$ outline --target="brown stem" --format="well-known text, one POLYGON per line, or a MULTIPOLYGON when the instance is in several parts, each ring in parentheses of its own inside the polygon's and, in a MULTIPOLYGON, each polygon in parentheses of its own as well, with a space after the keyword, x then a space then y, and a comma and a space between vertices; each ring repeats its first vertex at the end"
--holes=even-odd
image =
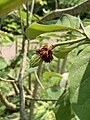
POLYGON ((17 84, 15 83, 11 83, 13 87, 16 94, 17 96, 19 94, 19 90, 17 84))
POLYGON ((22 62, 22 63, 19 75, 18 80, 18 85, 20 93, 20 119, 22 120, 26 120, 25 109, 25 94, 23 86, 23 81, 22 83, 24 73, 26 68, 26 62, 27 48, 27 41, 24 37, 23 41, 22 50, 23 55, 22 62))
POLYGON ((32 91, 28 89, 24 84, 23 86, 28 95, 32 95, 32 91))
POLYGON ((38 83, 43 90, 45 89, 40 80, 35 70, 35 76, 38 83))
MULTIPOLYGON (((29 6, 27 2, 27 27, 29 27, 29 22, 31 25, 32 20, 32 16, 34 8, 35 2, 35 0, 32 0, 32 3, 30 13, 30 20, 29 17, 29 6)), ((31 73, 29 73, 28 78, 29 88, 31 91, 31 73)), ((29 50, 30 44, 30 40, 28 40, 28 52, 29 50)))
POLYGON ((46 101, 44 102, 50 101, 55 102, 59 100, 57 99, 48 99, 36 98, 31 98, 31 96, 25 96, 25 99, 29 100, 40 101, 46 101))
POLYGON ((3 78, 0 77, 0 81, 9 82, 14 83, 18 81, 15 80, 7 80, 3 78))
POLYGON ((3 95, 1 91, 0 92, 0 101, 5 105, 7 109, 11 110, 16 111, 16 105, 8 101, 3 95))
MULTIPOLYGON (((32 101, 31 99, 30 110, 29 120, 32 120, 34 108, 35 102, 34 98, 32 101)), ((31 97, 35 98, 37 94, 38 87, 38 83, 36 79, 34 87, 33 96, 31 97)), ((40 64, 38 68, 37 74, 38 76, 38 78, 40 78, 41 68, 42 64, 40 64)))
MULTIPOLYGON (((17 96, 18 93, 19 95, 19 91, 18 87, 17 82, 11 82, 12 85, 17 96)), ((16 79, 10 75, 8 75, 8 78, 12 80, 13 81, 17 81, 17 79, 16 79)))
POLYGON ((67 13, 73 15, 79 14, 81 12, 89 11, 90 9, 90 0, 88 0, 84 2, 79 5, 77 5, 73 7, 62 9, 58 9, 53 11, 47 15, 43 17, 40 21, 40 22, 44 22, 48 20, 51 20, 55 18, 60 17, 61 14, 63 13, 67 13))

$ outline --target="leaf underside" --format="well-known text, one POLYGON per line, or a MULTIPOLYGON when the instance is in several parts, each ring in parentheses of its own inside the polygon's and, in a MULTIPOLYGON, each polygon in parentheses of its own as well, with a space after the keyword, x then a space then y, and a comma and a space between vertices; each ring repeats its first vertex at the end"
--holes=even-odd
POLYGON ((69 79, 70 91, 70 102, 73 110, 80 120, 90 120, 90 112, 89 114, 90 108, 90 92, 89 94, 90 90, 90 46, 86 48, 78 55, 78 56, 75 60, 71 68, 69 79))

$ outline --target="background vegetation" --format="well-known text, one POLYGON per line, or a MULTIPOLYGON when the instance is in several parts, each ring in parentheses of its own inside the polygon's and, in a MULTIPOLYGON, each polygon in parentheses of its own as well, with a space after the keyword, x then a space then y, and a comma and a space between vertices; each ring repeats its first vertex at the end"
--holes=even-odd
MULTIPOLYGON (((90 67, 90 45, 89 47, 90 39, 90 32, 89 34, 90 28, 90 1, 88 0, 35 0, 17 0, 12 2, 12 0, 0 0, 0 46, 6 46, 10 45, 14 43, 15 45, 15 56, 8 60, 2 55, 2 51, 0 51, 0 120, 20 120, 18 119, 25 120, 90 120, 90 115, 89 113, 90 109, 90 93, 89 95, 90 87, 90 73, 89 75, 90 67), (41 58, 42 56, 36 54, 36 50, 42 46, 49 44, 48 48, 52 53, 53 59, 48 62, 41 58)), ((48 49, 45 51, 48 55, 49 53, 48 49)))

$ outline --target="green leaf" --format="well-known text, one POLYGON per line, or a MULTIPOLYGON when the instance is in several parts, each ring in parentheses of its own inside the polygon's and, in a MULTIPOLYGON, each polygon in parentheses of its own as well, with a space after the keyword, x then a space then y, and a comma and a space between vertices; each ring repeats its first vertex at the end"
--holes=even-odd
POLYGON ((8 64, 6 60, 1 56, 0 57, 0 70, 4 69, 8 64))
POLYGON ((0 16, 1 16, 11 11, 22 4, 23 3, 27 2, 29 0, 12 0, 14 1, 10 0, 0 0, 0 16))
MULTIPOLYGON (((60 82, 61 78, 60 77, 52 76, 53 77, 49 78, 49 82, 52 84, 49 85, 53 86, 56 85, 60 82)), ((46 78, 47 78, 47 77, 46 76, 46 78)))
POLYGON ((90 39, 90 25, 86 26, 84 31, 87 37, 90 39))
POLYGON ((67 14, 62 14, 62 15, 59 19, 46 21, 45 24, 58 24, 70 27, 75 28, 79 28, 80 26, 79 19, 77 17, 67 14))
POLYGON ((48 77, 53 77, 51 76, 60 77, 58 78, 62 79, 62 75, 58 73, 54 72, 44 72, 43 76, 48 77))
POLYGON ((83 21, 84 26, 86 26, 90 25, 90 19, 85 18, 83 21))
POLYGON ((43 33, 56 31, 60 31, 61 29, 61 31, 66 30, 73 30, 78 31, 78 30, 72 27, 68 26, 61 25, 57 24, 45 25, 37 23, 33 23, 33 25, 32 23, 28 29, 27 27, 26 34, 29 39, 34 39, 39 35, 43 33))
POLYGON ((74 28, 79 28, 80 26, 79 19, 77 17, 69 15, 70 14, 63 14, 60 18, 60 20, 58 20, 57 25, 58 23, 63 25, 66 26, 74 28))
POLYGON ((55 112, 56 120, 72 120, 70 119, 74 117, 71 111, 70 103, 69 98, 69 94, 67 90, 61 97, 60 95, 60 99, 59 97, 57 104, 56 102, 55 112))
POLYGON ((10 71, 11 70, 5 69, 1 71, 0 72, 0 77, 5 78, 6 78, 7 74, 8 75, 10 71))
POLYGON ((69 83, 70 89, 69 87, 70 91, 70 103, 74 112, 80 120, 90 120, 90 95, 89 90, 90 92, 90 46, 87 47, 80 53, 79 54, 74 61, 74 62, 71 68, 69 75, 69 83))
POLYGON ((59 98, 59 95, 60 97, 63 93, 65 89, 63 86, 62 88, 61 88, 58 90, 57 90, 53 88, 48 88, 46 91, 49 97, 53 99, 56 98, 54 99, 59 98))
POLYGON ((45 33, 38 36, 35 38, 38 39, 40 41, 42 41, 44 39, 50 40, 52 36, 53 37, 58 38, 60 39, 60 35, 59 35, 55 32, 48 32, 50 33, 45 33))
POLYGON ((58 58, 62 58, 62 59, 66 57, 68 53, 78 46, 79 44, 80 43, 76 43, 73 45, 67 45, 59 46, 53 49, 53 55, 58 58))

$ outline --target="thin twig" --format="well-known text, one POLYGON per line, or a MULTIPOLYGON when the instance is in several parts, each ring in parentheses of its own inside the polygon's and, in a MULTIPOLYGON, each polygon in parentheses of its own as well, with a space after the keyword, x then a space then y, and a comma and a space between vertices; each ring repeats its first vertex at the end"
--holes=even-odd
POLYGON ((29 26, 29 2, 26 3, 26 9, 27 7, 26 12, 27 14, 26 19, 27 29, 29 26))
POLYGON ((0 77, 0 80, 4 82, 10 82, 14 83, 18 81, 16 80, 8 80, 0 77))
MULTIPOLYGON (((25 87, 27 86, 23 85, 24 88, 26 92, 30 95, 32 95, 32 91, 25 87)), ((12 84, 15 89, 15 91, 17 91, 16 93, 20 93, 18 91, 18 88, 17 84, 13 83, 12 84)), ((6 75, 11 79, 17 81, 19 80, 16 80, 13 76, 9 75, 6 75)), ((25 79, 25 76, 22 78, 25 79)))
POLYGON ((34 10, 35 0, 32 0, 32 3, 30 13, 30 22, 29 20, 30 24, 31 24, 33 11, 34 10))
POLYGON ((17 81, 16 78, 15 78, 9 74, 7 75, 9 79, 17 81))
MULTIPOLYGON (((27 14, 27 26, 28 28, 32 21, 32 16, 34 8, 35 0, 32 0, 32 3, 30 13, 30 20, 29 17, 29 7, 28 3, 26 4, 27 8, 27 12, 26 10, 27 14)), ((31 89, 31 73, 29 73, 28 78, 29 86, 30 91, 31 89)), ((30 44, 30 40, 28 40, 28 50, 29 52, 30 44)))
MULTIPOLYGON (((14 82, 11 83, 13 87, 16 94, 16 95, 19 94, 19 90, 17 84, 19 82, 16 82, 12 83, 14 82)), ((9 79, 10 79, 14 81, 19 81, 10 75, 7 75, 9 79)))
POLYGON ((19 7, 19 11, 20 21, 22 31, 22 35, 26 34, 24 32, 24 23, 22 19, 21 13, 21 9, 19 7))
POLYGON ((55 9, 58 9, 58 2, 59 1, 55 0, 55 9))
POLYGON ((55 102, 59 99, 47 99, 37 98, 33 98, 30 96, 25 96, 26 99, 38 101, 46 101, 44 102, 50 101, 55 102))
POLYGON ((44 89, 45 89, 41 82, 40 81, 38 76, 35 70, 34 74, 35 72, 36 79, 38 83, 44 91, 44 89))
POLYGON ((8 101, 3 95, 1 91, 0 92, 0 101, 5 105, 7 109, 11 110, 16 111, 16 105, 8 101))
POLYGON ((28 95, 32 95, 32 91, 29 89, 24 85, 23 86, 28 95))
POLYGON ((79 16, 78 15, 79 22, 83 31, 85 31, 85 28, 79 16))
POLYGON ((18 83, 11 83, 13 87, 16 94, 17 96, 19 94, 19 90, 17 84, 18 83))

